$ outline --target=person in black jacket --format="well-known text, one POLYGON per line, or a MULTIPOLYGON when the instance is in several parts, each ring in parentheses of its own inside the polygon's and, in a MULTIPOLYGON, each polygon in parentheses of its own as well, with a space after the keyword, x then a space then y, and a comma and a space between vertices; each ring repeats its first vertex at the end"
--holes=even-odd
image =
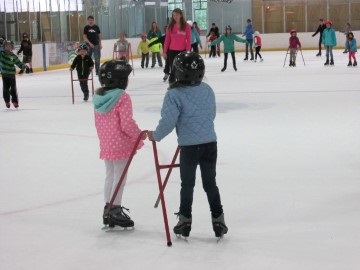
MULTIPOLYGON (((23 59, 22 62, 25 64, 29 64, 29 73, 33 73, 32 64, 32 44, 27 33, 23 33, 23 40, 21 41, 21 45, 19 51, 18 49, 17 55, 19 55, 22 51, 23 55, 23 59)), ((25 71, 24 70, 25 69, 20 70, 19 74, 21 74, 25 71)))
POLYGON ((323 32, 326 27, 325 23, 324 23, 323 19, 319 19, 319 25, 316 31, 312 36, 313 37, 319 33, 320 34, 319 41, 319 51, 317 55, 315 56, 321 56, 322 40, 322 36, 323 32))
MULTIPOLYGON (((211 32, 214 32, 217 39, 218 37, 219 39, 220 35, 219 29, 214 22, 213 24, 212 22, 212 25, 209 31, 209 32, 206 37, 208 38, 211 34, 211 32)), ((216 53, 220 58, 220 44, 217 44, 216 47, 216 53)))
POLYGON ((88 80, 88 78, 94 66, 94 63, 91 57, 87 54, 88 48, 86 44, 81 44, 78 49, 78 54, 73 61, 72 66, 71 64, 70 70, 72 71, 76 68, 80 85, 81 89, 84 94, 84 101, 87 101, 89 97, 88 80))

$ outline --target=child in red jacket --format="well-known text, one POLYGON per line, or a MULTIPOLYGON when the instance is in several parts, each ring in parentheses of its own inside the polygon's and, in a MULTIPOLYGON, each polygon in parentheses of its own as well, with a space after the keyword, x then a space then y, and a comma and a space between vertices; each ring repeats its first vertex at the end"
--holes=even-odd
POLYGON ((290 61, 289 66, 291 66, 295 67, 296 65, 296 57, 298 49, 301 49, 301 44, 299 38, 297 37, 297 33, 295 29, 292 29, 290 32, 289 44, 290 56, 290 61))

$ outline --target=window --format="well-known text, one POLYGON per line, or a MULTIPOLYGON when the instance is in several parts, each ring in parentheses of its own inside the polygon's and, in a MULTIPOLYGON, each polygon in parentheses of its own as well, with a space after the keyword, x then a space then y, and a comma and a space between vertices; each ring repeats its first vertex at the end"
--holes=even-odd
POLYGON ((206 30, 207 28, 207 1, 205 0, 193 0, 193 20, 197 22, 198 26, 201 30, 206 30))

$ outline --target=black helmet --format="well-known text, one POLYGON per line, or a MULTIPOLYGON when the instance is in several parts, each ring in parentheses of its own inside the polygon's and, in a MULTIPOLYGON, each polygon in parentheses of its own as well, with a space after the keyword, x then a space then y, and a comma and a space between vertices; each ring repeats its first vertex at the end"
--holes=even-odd
POLYGON ((25 31, 22 36, 24 37, 22 38, 28 38, 29 36, 25 31))
POLYGON ((88 47, 87 44, 83 43, 78 46, 78 50, 84 50, 88 51, 88 47))
POLYGON ((204 76, 205 71, 205 67, 204 62, 201 56, 194 52, 186 51, 178 54, 175 58, 173 63, 173 67, 175 71, 175 78, 177 82, 188 84, 193 84, 201 82, 204 76))
POLYGON ((101 84, 102 87, 111 88, 115 88, 126 89, 128 77, 132 71, 132 68, 126 61, 122 60, 113 60, 105 62, 101 66, 99 72, 99 80, 101 84))

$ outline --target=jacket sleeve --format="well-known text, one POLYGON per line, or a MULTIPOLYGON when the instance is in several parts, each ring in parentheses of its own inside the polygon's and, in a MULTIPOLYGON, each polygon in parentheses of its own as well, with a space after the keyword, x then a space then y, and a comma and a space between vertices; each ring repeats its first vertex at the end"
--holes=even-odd
POLYGON ((244 39, 236 35, 234 35, 234 40, 238 41, 236 42, 246 43, 248 42, 244 39))
POLYGON ((215 45, 219 43, 224 39, 224 35, 221 35, 221 36, 210 43, 210 47, 211 46, 215 45))
POLYGON ((77 65, 78 59, 79 59, 78 56, 76 56, 73 61, 71 65, 71 69, 75 69, 77 65))
POLYGON ((20 48, 17 53, 18 54, 19 54, 23 51, 24 47, 22 42, 20 48))
POLYGON ((177 105, 176 99, 171 95, 171 91, 173 90, 169 90, 165 95, 161 111, 161 118, 153 134, 154 138, 156 141, 160 141, 165 137, 172 132, 172 131, 176 126, 178 119, 180 115, 180 107, 178 103, 177 105))
POLYGON ((201 44, 201 40, 199 35, 197 31, 195 31, 195 35, 196 41, 200 46, 201 44))
MULTIPOLYGON (((125 93, 120 97, 121 106, 118 107, 118 112, 117 112, 120 118, 120 124, 122 132, 123 132, 129 137, 131 141, 135 142, 141 132, 136 122, 133 118, 133 112, 132 103, 130 97, 127 93, 125 93)), ((140 148, 143 145, 142 140, 139 145, 140 148)))
POLYGON ((313 37, 321 31, 321 26, 319 26, 314 34, 312 34, 313 37))
POLYGON ((171 29, 168 28, 166 31, 166 33, 164 45, 164 52, 167 53, 167 51, 168 51, 171 40, 171 29))

